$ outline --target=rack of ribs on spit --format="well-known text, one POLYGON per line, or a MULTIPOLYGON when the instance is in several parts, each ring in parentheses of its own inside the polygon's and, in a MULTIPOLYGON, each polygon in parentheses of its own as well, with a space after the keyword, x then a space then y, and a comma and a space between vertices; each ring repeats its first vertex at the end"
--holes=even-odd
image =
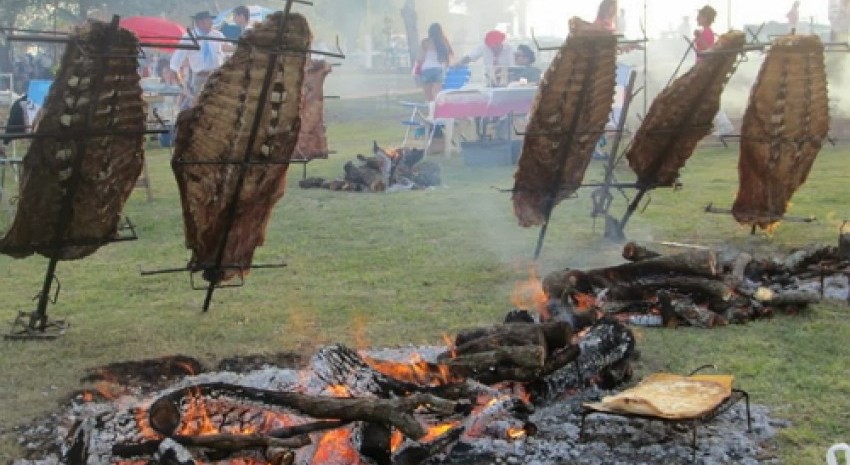
POLYGON ((324 85, 325 79, 332 69, 332 65, 327 60, 317 60, 313 59, 308 62, 303 86, 301 112, 301 128, 293 158, 308 161, 315 159, 326 159, 328 155, 328 147, 324 117, 324 85))
POLYGON ((545 73, 535 97, 516 173, 512 199, 515 214, 521 227, 529 227, 546 223, 553 209, 559 202, 572 194, 580 187, 596 144, 603 133, 612 107, 615 90, 617 43, 617 37, 603 28, 573 17, 570 21, 570 34, 545 73))
POLYGON ((769 48, 750 96, 742 127, 739 164, 739 188, 732 212, 738 223, 767 228, 780 221, 793 194, 805 181, 829 131, 829 117, 826 76, 823 45, 817 36, 803 36, 790 35, 776 38, 769 48))
POLYGON ((146 114, 137 66, 138 40, 132 33, 113 24, 90 20, 71 34, 54 81, 47 96, 23 163, 17 212, 10 228, 0 242, 0 252, 16 258, 23 258, 35 253, 54 259, 68 260, 84 258, 117 237, 122 210, 143 168, 143 144, 146 114))
POLYGON ((746 42, 743 32, 731 31, 720 36, 714 46, 686 73, 674 81, 654 99, 626 154, 631 168, 637 175, 638 185, 645 190, 657 187, 668 187, 674 185, 679 176, 679 171, 690 157, 699 141, 711 132, 713 119, 719 111, 721 94, 729 78, 736 68, 742 48, 746 42))
POLYGON ((263 23, 245 33, 232 57, 210 77, 195 106, 179 114, 172 167, 178 183, 183 211, 186 245, 193 253, 187 268, 194 271, 203 271, 204 278, 212 283, 218 283, 245 273, 250 268, 255 248, 263 244, 271 210, 284 193, 285 177, 300 129, 299 111, 306 59, 311 37, 306 19, 298 13, 278 12, 267 17, 263 23), (273 65, 271 85, 265 88, 267 71, 273 65), (282 40, 278 41, 282 24, 282 40))

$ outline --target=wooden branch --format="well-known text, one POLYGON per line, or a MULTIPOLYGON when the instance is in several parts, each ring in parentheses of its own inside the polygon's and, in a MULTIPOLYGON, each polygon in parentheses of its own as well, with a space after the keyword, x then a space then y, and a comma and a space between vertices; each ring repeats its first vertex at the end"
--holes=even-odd
POLYGON ((192 396, 227 397, 260 402, 270 406, 290 408, 317 419, 330 419, 373 422, 395 427, 406 436, 417 440, 426 434, 424 427, 413 417, 412 412, 420 406, 426 406, 441 414, 450 415, 458 408, 456 403, 427 394, 417 393, 405 398, 397 399, 339 398, 308 395, 290 392, 279 392, 223 383, 210 383, 191 386, 180 389, 159 398, 151 405, 149 416, 151 425, 161 434, 169 436, 176 430, 180 423, 180 415, 173 415, 183 399, 192 396))
POLYGON ((347 424, 351 422, 339 420, 333 420, 329 421, 325 421, 305 424, 275 429, 268 432, 268 436, 281 439, 304 435, 309 433, 334 429, 347 425, 347 424))
MULTIPOLYGON (((196 436, 189 436, 177 435, 169 438, 182 446, 193 447, 201 447, 228 452, 236 452, 248 449, 261 448, 276 448, 295 449, 311 444, 310 436, 304 434, 299 436, 286 438, 276 438, 269 435, 247 435, 219 434, 218 435, 196 436)), ((130 458, 151 455, 158 450, 163 441, 163 439, 147 441, 136 444, 115 444, 112 448, 112 455, 123 458, 130 458)))

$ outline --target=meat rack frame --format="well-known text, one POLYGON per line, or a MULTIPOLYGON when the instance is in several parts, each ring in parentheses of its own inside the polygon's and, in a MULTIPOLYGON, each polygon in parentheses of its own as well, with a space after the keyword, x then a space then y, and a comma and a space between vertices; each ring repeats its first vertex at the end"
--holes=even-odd
MULTIPOLYGON (((749 52, 763 52, 773 44, 759 41, 759 35, 767 23, 762 23, 754 32, 748 28, 744 31, 750 36, 750 42, 740 49, 739 53, 745 54, 749 52)), ((846 42, 828 42, 823 44, 825 53, 846 53, 850 52, 850 43, 846 42)), ((817 221, 816 216, 793 216, 783 215, 782 217, 769 218, 776 221, 782 221, 796 223, 812 223, 817 221)), ((702 209, 706 213, 711 214, 732 215, 732 208, 716 207, 713 203, 709 203, 702 209)), ((724 147, 728 147, 727 141, 732 139, 740 141, 744 139, 741 134, 728 134, 719 136, 720 141, 724 147)), ((801 138, 799 139, 784 139, 780 142, 787 144, 795 144, 809 140, 809 138, 801 138)), ((826 141, 835 147, 836 139, 827 134, 826 141)), ((751 235, 755 235, 757 231, 757 225, 753 224, 751 227, 751 235)), ((710 55, 724 52, 716 52, 708 51, 701 54, 706 55, 710 55)), ((730 53, 735 51, 728 51, 724 53, 730 53)))
MULTIPOLYGON (((258 104, 250 130, 245 152, 241 159, 216 161, 172 161, 173 164, 186 165, 201 165, 206 164, 235 166, 239 169, 235 188, 232 195, 227 201, 225 212, 225 227, 217 248, 214 266, 195 266, 190 262, 184 267, 153 270, 139 270, 142 276, 188 272, 190 277, 190 287, 194 290, 205 290, 205 296, 202 311, 207 312, 211 305, 213 295, 216 289, 243 287, 246 272, 253 269, 266 269, 287 267, 286 263, 240 265, 224 263, 225 249, 236 219, 240 199, 248 169, 258 165, 280 165, 303 164, 306 177, 306 160, 291 160, 291 153, 288 159, 258 161, 253 159, 251 151, 260 131, 261 117, 266 108, 276 66, 281 56, 295 54, 304 56, 311 54, 327 56, 342 59, 346 58, 337 44, 337 53, 307 49, 296 49, 281 47, 266 50, 270 57, 258 99, 258 104), (194 276, 197 272, 213 276, 221 276, 223 271, 238 271, 238 281, 229 285, 211 278, 206 285, 196 285, 194 276)), ((285 24, 289 18, 294 3, 312 6, 312 2, 304 0, 287 0, 279 20, 276 43, 282 43, 285 24)), ((210 38, 210 40, 238 42, 231 39, 210 38)))
MULTIPOLYGON (((613 172, 621 160, 617 155, 631 104, 635 97, 642 92, 643 88, 635 90, 636 71, 630 70, 625 89, 624 103, 617 126, 614 130, 603 130, 602 134, 614 134, 611 152, 605 165, 603 183, 583 183, 577 188, 597 187, 592 195, 594 202, 592 217, 602 216, 606 217, 606 237, 609 233, 610 217, 607 213, 613 199, 610 193, 611 188, 617 189, 636 188, 636 183, 617 183, 613 172)), ((550 188, 544 208, 544 222, 539 233, 533 256, 535 260, 539 259, 548 229, 549 222, 555 207, 554 199, 563 188, 562 180, 568 150, 563 150, 558 154, 559 158, 558 170, 555 176, 559 181, 553 184, 550 188)), ((580 115, 588 99, 588 86, 584 85, 578 98, 579 108, 567 131, 555 134, 540 134, 536 135, 555 135, 564 137, 566 146, 571 145, 574 136, 581 135, 577 129, 580 122, 580 115)), ((617 47, 632 46, 647 43, 647 38, 635 40, 620 40, 621 36, 617 35, 617 47)), ((557 51, 562 47, 544 47, 540 45, 532 31, 532 39, 538 51, 557 51)), ((584 40, 592 41, 608 40, 603 38, 585 38, 584 40)), ((520 136, 529 134, 515 129, 515 133, 520 136)), ((515 192, 511 189, 504 192, 515 192)))
MULTIPOLYGON (((61 290, 61 283, 56 274, 60 251, 67 247, 101 245, 138 239, 135 226, 128 217, 123 216, 123 224, 119 225, 118 234, 129 231, 129 234, 103 239, 96 238, 68 243, 62 239, 70 226, 73 216, 72 206, 80 183, 82 161, 85 157, 90 139, 107 135, 136 134, 136 131, 101 130, 90 127, 96 108, 96 102, 92 102, 85 114, 82 127, 76 129, 73 134, 36 132, 21 134, 4 134, 3 138, 40 140, 60 138, 73 141, 77 152, 81 154, 75 161, 71 177, 68 182, 68 192, 63 199, 56 223, 56 232, 49 247, 53 252, 50 257, 41 289, 34 299, 37 303, 34 312, 20 311, 11 326, 10 332, 4 335, 4 339, 21 340, 39 340, 54 339, 64 334, 70 324, 63 320, 50 320, 47 313, 48 304, 56 304, 61 290)), ((80 47, 81 53, 93 59, 95 71, 92 75, 92 88, 98 88, 104 77, 107 58, 128 57, 113 53, 119 25, 119 16, 113 16, 104 42, 96 44, 98 50, 92 54, 86 47, 80 47)), ((61 43, 66 44, 72 41, 70 34, 47 31, 12 29, 3 29, 3 33, 8 41, 61 43), (18 32, 25 32, 28 34, 14 34, 18 32)), ((142 53, 141 46, 154 47, 163 46, 199 49, 197 44, 176 46, 159 43, 139 43, 136 53, 130 56, 135 57, 142 53)), ((143 130, 140 135, 164 133, 160 130, 143 130)))

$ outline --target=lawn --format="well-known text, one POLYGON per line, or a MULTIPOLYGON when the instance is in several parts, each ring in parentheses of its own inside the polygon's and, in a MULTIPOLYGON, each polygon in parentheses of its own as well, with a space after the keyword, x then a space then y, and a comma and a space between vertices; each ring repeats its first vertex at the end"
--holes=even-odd
MULTIPOLYGON (((443 167, 444 187, 433 190, 377 194, 342 193, 298 188, 301 166, 291 168, 289 189, 272 216, 265 246, 257 250, 256 263, 286 262, 287 268, 255 271, 241 288, 216 291, 210 312, 200 313, 204 293, 191 290, 186 274, 140 276, 139 269, 173 268, 186 264, 179 201, 165 150, 155 148, 147 153, 155 200, 148 204, 142 191, 135 192, 125 210, 138 227, 138 241, 109 245, 84 260, 59 264, 62 293, 49 315, 71 322, 66 335, 52 342, 0 341, 0 428, 9 433, 15 425, 54 410, 64 395, 78 388, 86 369, 112 362, 186 353, 210 362, 229 355, 291 351, 308 354, 319 345, 338 341, 360 347, 442 343, 442 335, 464 327, 497 323, 509 308, 513 284, 527 277, 538 229, 520 229, 513 218, 509 195, 496 189, 512 187, 512 167, 470 168, 459 158, 434 157, 443 167)), ((781 315, 769 320, 711 330, 639 330, 640 374, 658 370, 685 371, 708 362, 736 375, 738 386, 750 391, 754 402, 771 406, 774 415, 792 421, 779 435, 775 450, 783 464, 821 464, 827 446, 848 439, 850 310, 841 304, 821 304, 798 315, 781 315)), ((816 224, 783 223, 772 235, 752 234, 727 216, 703 214, 703 205, 730 206, 737 188, 736 148, 700 147, 682 174, 684 189, 653 191, 648 207, 633 218, 627 230, 630 239, 649 242, 670 241, 708 245, 731 244, 750 252, 782 251, 812 243, 835 245, 842 219, 850 216, 848 147, 824 148, 806 184, 794 198, 789 214, 818 217, 816 224)), ((355 154, 370 152, 373 139, 388 147, 402 141, 404 110, 389 97, 375 99, 329 101, 330 141, 337 154, 307 166, 310 176, 335 177, 355 154)), ((541 274, 564 267, 584 267, 618 263, 619 246, 601 238, 602 225, 591 221, 589 192, 581 191, 577 198, 565 201, 555 210, 539 267, 541 274)), ((47 261, 39 256, 17 261, 0 257, 0 299, 4 304, 3 318, 11 322, 17 311, 33 309, 32 297, 40 287, 47 261)), ((0 446, 0 460, 20 456, 12 434, 0 446)), ((594 161, 588 176, 597 179, 602 165, 594 161)), ((622 213, 625 201, 619 197, 612 210, 622 213)))

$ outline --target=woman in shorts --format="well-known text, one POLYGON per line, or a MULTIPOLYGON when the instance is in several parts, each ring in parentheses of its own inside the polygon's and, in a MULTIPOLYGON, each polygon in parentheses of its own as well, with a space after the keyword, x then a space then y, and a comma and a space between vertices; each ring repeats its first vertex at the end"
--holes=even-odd
POLYGON ((416 63, 419 73, 419 81, 423 87, 426 100, 430 103, 442 89, 445 69, 449 66, 453 58, 453 51, 439 23, 433 23, 428 30, 428 37, 422 40, 416 63))

